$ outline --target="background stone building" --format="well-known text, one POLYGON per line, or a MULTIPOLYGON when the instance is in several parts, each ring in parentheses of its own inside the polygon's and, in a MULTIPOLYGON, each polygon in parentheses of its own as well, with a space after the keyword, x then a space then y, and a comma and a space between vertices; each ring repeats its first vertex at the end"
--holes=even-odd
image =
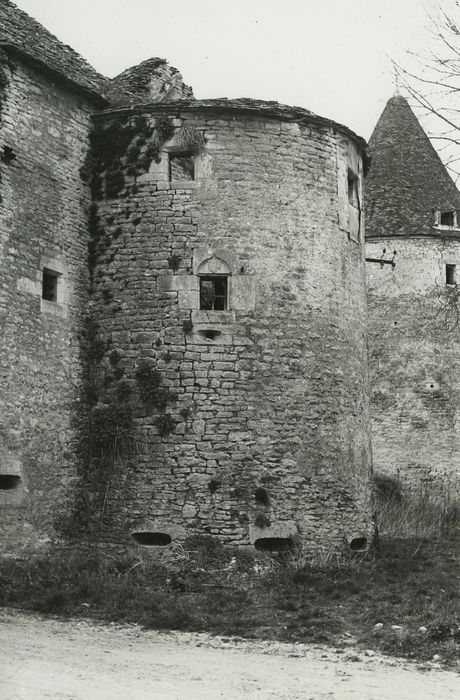
POLYGON ((459 431, 460 383, 459 310, 458 274, 460 262, 460 194, 405 99, 397 95, 388 102, 369 142, 371 164, 365 185, 366 215, 366 256, 391 259, 396 249, 396 267, 368 263, 369 336, 372 397, 371 396, 374 471, 398 475, 415 489, 425 484, 432 490, 457 489, 460 477, 460 436, 459 431))
POLYGON ((3 547, 14 548, 59 534, 160 546, 193 534, 218 536, 223 542, 274 549, 299 541, 309 549, 365 549, 373 535, 370 486, 370 446, 362 210, 363 141, 347 128, 304 110, 249 100, 196 100, 176 69, 155 58, 108 81, 16 7, 5 1, 0 8, 1 27, 0 366, 1 370, 0 515, 3 547))

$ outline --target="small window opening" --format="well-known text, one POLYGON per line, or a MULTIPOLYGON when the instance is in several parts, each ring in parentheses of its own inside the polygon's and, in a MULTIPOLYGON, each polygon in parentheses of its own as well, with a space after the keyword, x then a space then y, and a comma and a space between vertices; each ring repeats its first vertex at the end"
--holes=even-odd
POLYGON ((355 552, 363 552, 367 550, 368 545, 367 538, 365 537, 359 537, 352 539, 350 542, 350 549, 355 552))
POLYGON ((166 546, 170 544, 172 540, 171 536, 169 534, 160 532, 141 531, 132 533, 132 537, 138 544, 146 546, 166 546))
POLYGON ((46 268, 45 267, 43 271, 42 284, 42 298, 47 301, 53 302, 57 302, 58 298, 58 283, 59 273, 53 271, 46 268))
POLYGON ((261 505, 268 506, 270 505, 270 498, 268 493, 266 489, 260 487, 255 489, 254 494, 254 498, 257 503, 261 505))
POLYGON ((220 276, 207 276, 200 277, 200 310, 227 310, 228 284, 228 278, 222 275, 220 276))
POLYGON ((359 183, 358 176, 350 170, 348 170, 348 196, 349 204, 358 209, 359 209, 359 194, 358 185, 359 183))
POLYGON ((453 211, 443 211, 445 212, 441 212, 440 221, 441 225, 446 226, 454 227, 455 225, 455 212, 453 211))
POLYGON ((169 153, 169 180, 186 180, 193 181, 195 178, 195 160, 192 154, 186 153, 169 153))
POLYGON ((0 474, 0 490, 8 491, 9 490, 15 490, 19 485, 21 481, 21 477, 17 475, 9 474, 0 474))
POLYGON ((17 156, 12 148, 8 146, 4 146, 0 157, 3 162, 7 164, 8 164, 14 160, 15 160, 17 156))
POLYGON ((455 285, 456 283, 456 265, 454 264, 446 264, 446 284, 449 285, 455 285))
POLYGON ((257 538, 254 543, 255 549, 259 551, 273 551, 271 552, 285 551, 292 548, 292 538, 276 537, 257 538))

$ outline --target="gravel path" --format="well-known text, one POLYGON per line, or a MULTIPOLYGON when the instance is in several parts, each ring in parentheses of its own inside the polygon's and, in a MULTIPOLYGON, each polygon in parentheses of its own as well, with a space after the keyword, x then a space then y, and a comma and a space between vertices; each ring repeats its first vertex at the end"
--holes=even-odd
POLYGON ((448 700, 460 697, 460 678, 456 674, 436 669, 423 671, 399 661, 350 652, 338 653, 333 650, 307 645, 248 641, 211 637, 203 634, 146 632, 136 626, 102 625, 80 620, 64 621, 0 610, 0 700, 203 700, 232 699, 320 700, 324 699, 391 700, 448 700))

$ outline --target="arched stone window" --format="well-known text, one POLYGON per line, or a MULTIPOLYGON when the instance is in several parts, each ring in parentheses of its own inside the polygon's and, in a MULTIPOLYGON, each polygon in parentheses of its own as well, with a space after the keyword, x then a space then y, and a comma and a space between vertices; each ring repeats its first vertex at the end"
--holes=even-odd
POLYGON ((199 279, 199 288, 200 310, 226 311, 229 307, 229 278, 231 275, 231 270, 228 264, 223 260, 215 255, 203 261, 199 266, 197 272, 199 279))

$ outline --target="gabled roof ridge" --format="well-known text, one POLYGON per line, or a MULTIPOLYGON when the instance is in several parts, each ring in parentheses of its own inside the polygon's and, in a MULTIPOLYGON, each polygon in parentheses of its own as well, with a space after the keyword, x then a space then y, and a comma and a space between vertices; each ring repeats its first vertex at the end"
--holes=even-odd
POLYGON ((18 7, 10 0, 0 0, 0 43, 6 51, 12 50, 23 56, 34 60, 43 68, 47 68, 57 74, 61 75, 66 81, 82 88, 93 97, 105 97, 107 86, 107 79, 96 71, 84 58, 69 46, 63 43, 36 20, 18 7))

